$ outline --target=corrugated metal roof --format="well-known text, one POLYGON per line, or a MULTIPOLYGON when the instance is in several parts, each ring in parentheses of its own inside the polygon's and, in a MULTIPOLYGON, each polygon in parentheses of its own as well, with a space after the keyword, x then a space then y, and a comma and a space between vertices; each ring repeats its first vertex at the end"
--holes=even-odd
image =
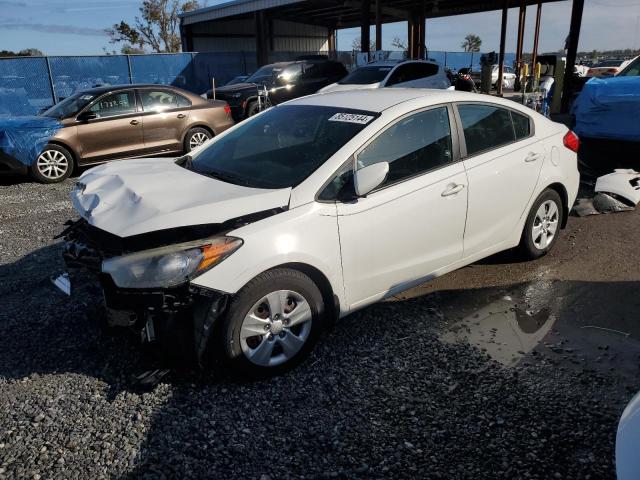
POLYGON ((251 13, 256 11, 299 3, 302 3, 306 0, 234 0, 218 5, 212 6, 181 14, 180 16, 184 25, 213 20, 241 14, 251 13))

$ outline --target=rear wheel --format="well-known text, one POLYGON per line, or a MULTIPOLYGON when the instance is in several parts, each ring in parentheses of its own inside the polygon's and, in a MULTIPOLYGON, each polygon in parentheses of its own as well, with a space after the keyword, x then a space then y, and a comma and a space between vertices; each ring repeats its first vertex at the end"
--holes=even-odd
POLYGON ((69 177, 73 170, 73 158, 69 151, 61 146, 53 144, 48 144, 36 159, 34 163, 29 168, 30 172, 34 179, 41 183, 49 184, 60 182, 69 177))
POLYGON ((249 376, 258 377, 280 374, 302 362, 309 354, 317 341, 324 325, 324 307, 321 293, 315 283, 306 275, 296 270, 284 269, 274 269, 258 276, 243 288, 235 297, 230 306, 224 321, 221 348, 226 360, 234 370, 249 376))
POLYGON ((529 214, 523 231, 519 248, 525 257, 532 259, 538 258, 549 252, 553 247, 560 232, 560 227, 563 221, 563 212, 562 201, 559 195, 555 190, 547 189, 541 193, 534 203, 529 214))
POLYGON ((196 127, 189 130, 185 138, 185 151, 189 152, 196 148, 200 146, 213 137, 213 136, 209 131, 205 129, 200 127, 196 127))
POLYGON ((247 117, 248 118, 255 115, 260 112, 260 110, 259 105, 257 101, 253 101, 251 102, 250 102, 247 108, 246 118, 247 117))

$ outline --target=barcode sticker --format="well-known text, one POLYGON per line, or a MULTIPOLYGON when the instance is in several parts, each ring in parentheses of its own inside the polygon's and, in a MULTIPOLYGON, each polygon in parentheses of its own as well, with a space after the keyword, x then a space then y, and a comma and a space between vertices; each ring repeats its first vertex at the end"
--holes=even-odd
POLYGON ((328 121, 346 122, 350 123, 365 124, 369 123, 375 117, 367 115, 346 113, 337 113, 330 117, 328 121))

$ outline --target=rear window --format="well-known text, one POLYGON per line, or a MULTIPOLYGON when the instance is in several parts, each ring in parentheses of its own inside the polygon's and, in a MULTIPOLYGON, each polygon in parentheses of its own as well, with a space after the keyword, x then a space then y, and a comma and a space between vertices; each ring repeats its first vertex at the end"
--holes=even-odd
POLYGON ((339 84, 370 84, 380 82, 387 76, 392 69, 390 66, 370 66, 366 67, 362 67, 355 70, 340 81, 339 84))
POLYGON ((477 153, 496 148, 500 146, 514 141, 515 137, 514 128, 512 123, 510 111, 505 109, 488 105, 474 105, 467 104, 457 106, 462 123, 468 155, 472 155, 477 153))

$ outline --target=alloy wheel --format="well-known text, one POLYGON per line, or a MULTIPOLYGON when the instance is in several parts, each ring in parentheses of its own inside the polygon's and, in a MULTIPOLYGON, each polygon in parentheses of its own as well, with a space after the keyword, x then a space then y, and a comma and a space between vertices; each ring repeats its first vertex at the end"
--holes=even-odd
POLYGON ((541 204, 536 213, 532 228, 532 239, 535 247, 541 250, 545 249, 552 243, 557 231, 559 220, 559 210, 557 204, 551 200, 547 200, 541 204))
POLYGON ((255 303, 244 318, 240 331, 240 342, 243 353, 250 362, 256 365, 264 367, 272 367, 285 363, 295 356, 302 348, 310 335, 312 323, 312 312, 309 304, 301 294, 288 290, 279 290, 268 294, 255 303))
POLYGON ((190 137, 189 142, 190 151, 198 147, 203 144, 209 139, 208 135, 202 132, 196 132, 190 137))
POLYGON ((69 168, 69 161, 65 155, 59 151, 51 149, 52 150, 46 150, 41 153, 37 159, 36 166, 40 174, 41 174, 46 178, 50 180, 57 180, 63 177, 67 172, 69 168))

